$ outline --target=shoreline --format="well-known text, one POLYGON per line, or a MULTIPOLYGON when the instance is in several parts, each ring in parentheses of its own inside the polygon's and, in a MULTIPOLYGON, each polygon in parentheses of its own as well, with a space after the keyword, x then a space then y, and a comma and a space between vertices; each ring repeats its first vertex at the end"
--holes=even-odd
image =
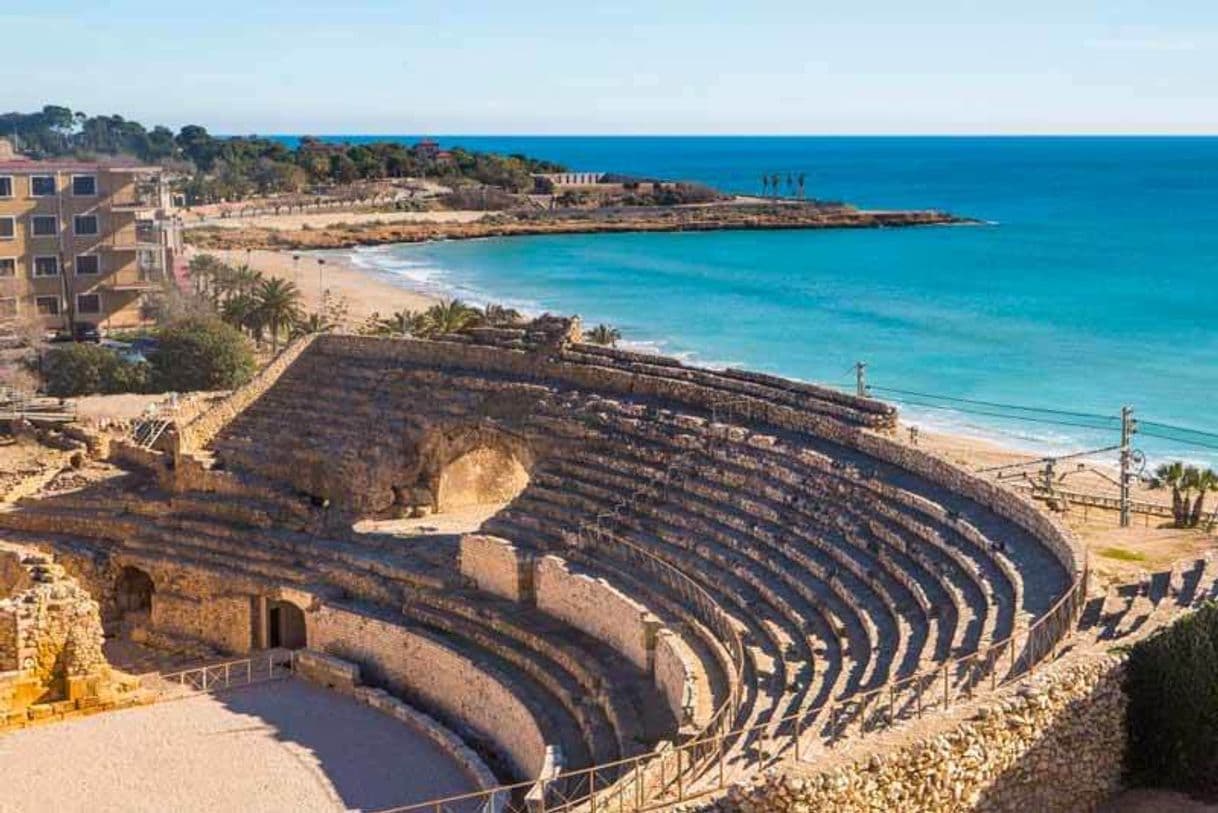
POLYGON ((226 263, 239 266, 246 263, 269 278, 283 279, 295 283, 300 290, 305 310, 311 312, 317 311, 323 292, 329 294, 333 301, 340 301, 347 306, 347 317, 340 320, 343 327, 354 328, 374 314, 387 317, 398 311, 421 311, 440 302, 442 297, 419 290, 406 279, 390 272, 380 272, 358 265, 349 258, 328 253, 324 256, 311 252, 295 262, 291 252, 262 249, 201 250, 192 246, 186 255, 211 254, 226 263), (318 266, 317 259, 324 259, 324 265, 318 266))
POLYGON ((674 207, 640 210, 599 210, 552 215, 522 216, 491 212, 478 219, 445 221, 427 220, 339 223, 326 228, 275 228, 265 225, 193 227, 186 231, 189 244, 201 251, 260 249, 303 250, 344 249, 398 243, 565 234, 603 234, 723 231, 759 231, 905 228, 942 225, 975 225, 981 221, 932 210, 869 210, 784 206, 725 205, 687 208, 674 207))

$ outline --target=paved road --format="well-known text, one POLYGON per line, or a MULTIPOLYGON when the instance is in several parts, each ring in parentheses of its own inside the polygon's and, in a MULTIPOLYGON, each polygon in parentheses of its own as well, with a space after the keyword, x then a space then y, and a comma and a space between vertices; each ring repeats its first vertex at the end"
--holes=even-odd
POLYGON ((0 811, 217 811, 331 811, 347 809, 371 810, 473 790, 473 783, 431 742, 396 720, 347 697, 291 679, 234 690, 218 696, 200 696, 20 731, 0 739, 0 811))

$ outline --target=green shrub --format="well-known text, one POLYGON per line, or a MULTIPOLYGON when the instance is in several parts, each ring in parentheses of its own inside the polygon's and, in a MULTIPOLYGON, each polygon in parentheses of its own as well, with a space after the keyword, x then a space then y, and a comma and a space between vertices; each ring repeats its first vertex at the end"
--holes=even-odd
POLYGON ((148 383, 148 365, 125 361, 108 349, 89 343, 72 343, 54 347, 47 353, 43 365, 43 372, 47 393, 57 397, 70 397, 102 393, 107 394, 147 391, 148 383))
POLYGON ((1204 795, 1218 793, 1218 604, 1214 602, 1131 648, 1126 687, 1129 698, 1127 723, 1129 735, 1128 774, 1134 784, 1169 788, 1204 795))
POLYGON ((158 335, 158 346, 148 357, 152 368, 152 386, 158 392, 230 389, 238 387, 247 382, 255 371, 255 362, 249 341, 235 328, 215 318, 194 318, 184 320, 163 328, 158 335))

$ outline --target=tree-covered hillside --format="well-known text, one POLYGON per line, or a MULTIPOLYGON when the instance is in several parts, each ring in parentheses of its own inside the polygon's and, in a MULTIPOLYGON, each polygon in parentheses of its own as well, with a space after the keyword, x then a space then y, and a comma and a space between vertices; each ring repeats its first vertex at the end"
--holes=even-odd
POLYGON ((525 156, 474 152, 457 147, 444 151, 387 141, 368 144, 333 144, 305 137, 294 149, 274 139, 256 136, 216 137, 199 125, 186 125, 176 133, 164 126, 147 127, 116 115, 93 116, 61 106, 48 105, 36 113, 0 113, 0 136, 12 139, 20 151, 32 157, 127 155, 180 170, 183 177, 182 189, 190 203, 243 199, 255 194, 298 193, 319 186, 381 179, 424 176, 457 181, 467 180, 517 192, 532 188, 530 173, 563 171, 562 166, 525 156))

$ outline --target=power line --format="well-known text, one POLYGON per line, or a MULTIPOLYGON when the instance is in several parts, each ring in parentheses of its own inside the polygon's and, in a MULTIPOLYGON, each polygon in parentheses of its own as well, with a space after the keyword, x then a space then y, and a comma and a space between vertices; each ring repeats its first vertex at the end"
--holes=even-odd
POLYGON ((1105 426, 1025 415, 1016 415, 991 411, 971 409, 965 407, 914 401, 907 399, 901 399, 903 403, 912 405, 976 415, 995 417, 1036 423, 1084 428, 1102 431, 1116 428, 1111 425, 1105 426))
POLYGON ((1182 438, 1140 429, 1139 433, 1145 436, 1151 437, 1206 449, 1218 450, 1218 443, 1210 443, 1199 440, 1182 438))
POLYGON ((1168 424, 1150 421, 1141 421, 1140 426, 1169 431, 1197 437, 1218 442, 1218 433, 1216 433, 1168 424))
POLYGON ((957 403, 972 404, 989 407, 1058 415, 1107 421, 1120 421, 1117 416, 1059 410, 1048 408, 1018 405, 949 396, 930 393, 925 393, 889 387, 870 385, 869 389, 896 393, 914 397, 948 401, 957 403))

